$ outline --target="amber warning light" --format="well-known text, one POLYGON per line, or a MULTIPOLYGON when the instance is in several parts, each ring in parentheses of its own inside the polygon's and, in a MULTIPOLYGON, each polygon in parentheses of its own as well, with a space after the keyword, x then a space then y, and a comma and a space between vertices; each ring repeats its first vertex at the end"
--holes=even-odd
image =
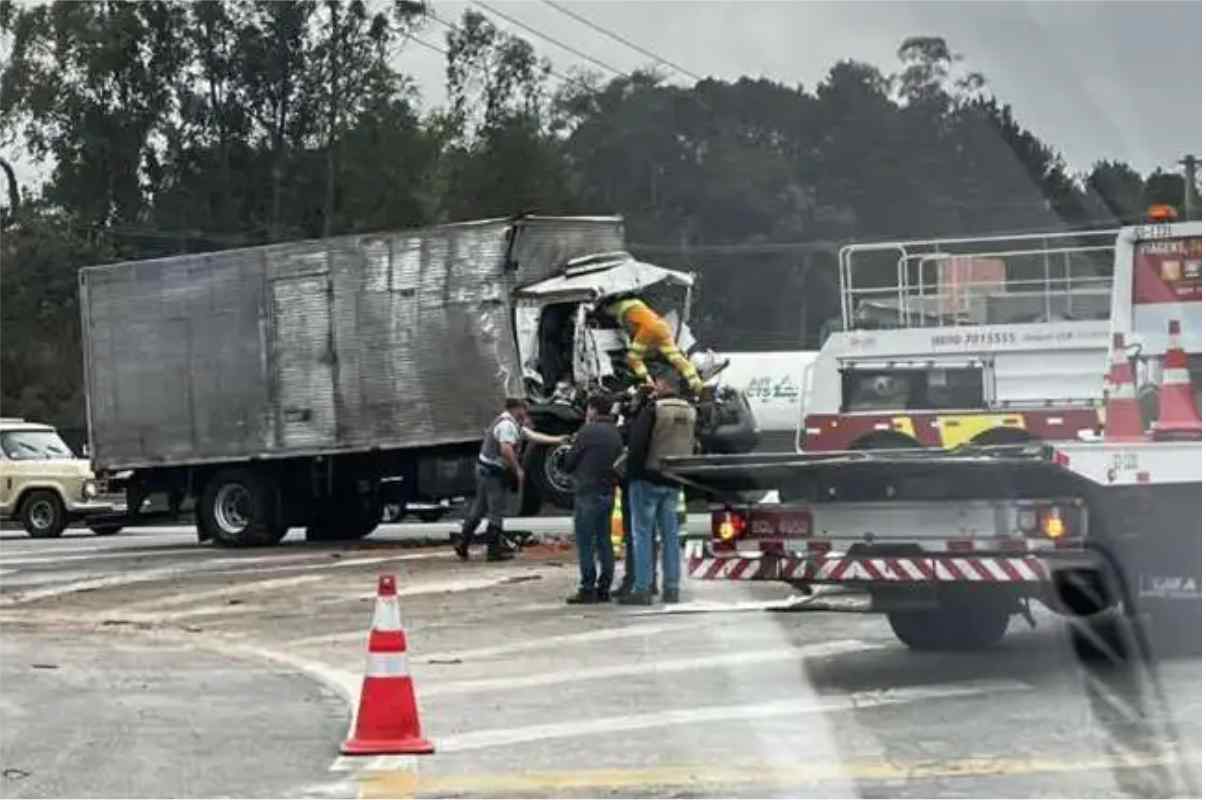
POLYGON ((1176 209, 1173 206, 1165 204, 1158 204, 1148 207, 1146 214, 1146 220, 1149 222, 1175 222, 1178 216, 1176 209))

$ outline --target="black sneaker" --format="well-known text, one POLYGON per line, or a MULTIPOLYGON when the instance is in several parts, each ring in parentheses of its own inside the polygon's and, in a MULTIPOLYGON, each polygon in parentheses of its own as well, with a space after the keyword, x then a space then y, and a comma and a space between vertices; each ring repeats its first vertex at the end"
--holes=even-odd
POLYGON ((621 605, 634 605, 649 606, 653 604, 652 595, 648 592, 638 592, 634 591, 620 597, 617 602, 621 605))
POLYGON ((571 605, 586 604, 593 604, 599 602, 597 593, 593 591, 580 589, 577 593, 567 598, 566 603, 571 605))
POLYGON ((611 601, 611 593, 609 589, 605 588, 598 588, 596 591, 596 598, 599 603, 607 603, 611 601))
POLYGON ((633 585, 631 580, 625 578, 621 583, 614 595, 617 599, 625 596, 631 593, 633 585))
POLYGON ((662 602, 666 604, 676 604, 680 602, 680 597, 678 589, 667 589, 662 594, 662 602))
POLYGON ((455 554, 463 561, 469 560, 469 543, 470 537, 466 537, 462 533, 454 536, 453 542, 455 554))

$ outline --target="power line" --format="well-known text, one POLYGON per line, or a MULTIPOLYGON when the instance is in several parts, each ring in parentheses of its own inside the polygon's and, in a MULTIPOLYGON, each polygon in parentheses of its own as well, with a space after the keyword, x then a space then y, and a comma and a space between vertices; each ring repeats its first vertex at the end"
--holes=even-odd
MULTIPOLYGON (((549 74, 558 79, 564 83, 572 82, 587 90, 594 91, 595 87, 585 80, 579 77, 570 76, 553 69, 550 65, 549 74)), ((432 10, 430 4, 427 7, 427 15, 432 19, 451 30, 455 32, 462 30, 459 26, 440 17, 432 10)), ((440 48, 440 52, 449 55, 449 51, 440 48)), ((434 48, 436 46, 421 42, 430 48, 434 48)))
POLYGON ((627 73, 612 66, 554 38, 519 20, 495 9, 480 0, 473 0, 475 5, 500 18, 527 31, 532 34, 605 70, 609 71, 618 76, 625 77, 627 73))
POLYGON ((548 5, 563 14, 631 49, 697 81, 704 81, 703 77, 668 60, 647 49, 640 46, 569 9, 554 0, 542 0, 548 5))

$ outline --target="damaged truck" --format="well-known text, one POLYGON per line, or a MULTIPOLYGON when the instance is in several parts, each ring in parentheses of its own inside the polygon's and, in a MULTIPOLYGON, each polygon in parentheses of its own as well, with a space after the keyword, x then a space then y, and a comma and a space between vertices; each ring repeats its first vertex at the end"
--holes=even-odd
MULTIPOLYGON (((193 507, 199 538, 228 546, 271 545, 299 526, 311 540, 347 540, 365 537, 381 522, 383 505, 438 504, 473 493, 475 458, 484 430, 508 396, 526 396, 536 428, 552 434, 574 433, 583 421, 586 397, 598 392, 618 394, 631 382, 624 360, 625 334, 599 307, 603 298, 641 294, 673 325, 684 353, 695 345, 687 326, 695 276, 639 261, 625 251, 621 218, 521 216, 383 233, 363 234, 84 268, 79 274, 89 451, 99 475, 122 478, 130 524, 152 494, 164 497, 173 513, 193 507)), ((758 434, 747 400, 739 390, 713 381, 699 399, 699 440, 703 452, 740 453, 754 449, 758 434)), ((570 481, 560 465, 566 448, 533 446, 526 449, 522 513, 533 514, 547 501, 565 509, 572 501, 570 481)))

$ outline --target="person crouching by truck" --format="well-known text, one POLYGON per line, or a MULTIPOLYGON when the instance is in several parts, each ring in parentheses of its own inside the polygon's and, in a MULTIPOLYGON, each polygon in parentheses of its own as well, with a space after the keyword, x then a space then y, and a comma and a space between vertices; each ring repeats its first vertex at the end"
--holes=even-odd
POLYGON ((688 456, 694 452, 696 411, 688 402, 676 396, 674 379, 667 375, 659 375, 655 381, 656 401, 645 405, 633 421, 629 436, 627 467, 629 501, 631 505, 634 565, 634 585, 631 593, 618 599, 624 605, 652 605, 653 545, 655 528, 661 535, 662 577, 662 600, 666 603, 678 603, 681 552, 679 547, 677 505, 680 487, 675 481, 659 472, 660 460, 665 457, 688 456))
POLYGON ((516 398, 508 398, 505 403, 504 409, 485 432, 476 467, 476 488, 475 497, 462 526, 459 537, 454 543, 454 551, 463 560, 467 560, 475 532, 483 518, 487 518, 487 561, 501 561, 513 558, 514 554, 503 539, 503 521, 506 510, 508 490, 512 484, 517 489, 523 485, 525 477, 518 455, 518 445, 522 439, 545 445, 559 445, 568 440, 567 436, 551 436, 537 432, 527 427, 528 419, 526 401, 516 398))
POLYGON ((613 466, 623 451, 621 437, 611 413, 612 400, 598 395, 588 402, 586 423, 574 437, 572 448, 563 462, 565 469, 572 474, 575 488, 574 503, 574 533, 579 561, 580 581, 577 593, 566 599, 568 604, 588 604, 609 601, 614 573, 614 557, 610 535, 610 521, 616 480, 613 466))

